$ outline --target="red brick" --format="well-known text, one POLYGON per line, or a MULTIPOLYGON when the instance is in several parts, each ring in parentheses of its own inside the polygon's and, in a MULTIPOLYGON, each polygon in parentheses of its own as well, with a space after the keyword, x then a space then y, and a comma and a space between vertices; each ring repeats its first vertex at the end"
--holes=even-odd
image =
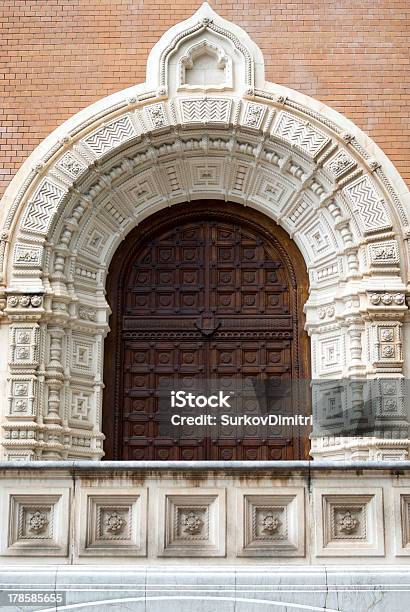
MULTIPOLYGON (((169 27, 191 15, 199 6, 199 1, 140 0, 3 0, 0 9, 0 64, 2 103, 1 125, 15 127, 2 134, 0 145, 0 195, 17 169, 37 145, 56 127, 76 112, 104 96, 144 80, 146 59, 150 48, 169 27)), ((235 2, 216 0, 211 4, 221 15, 245 28, 262 49, 265 57, 267 80, 297 89, 326 103, 348 117, 372 137, 394 162, 404 178, 410 182, 410 67, 408 49, 408 34, 410 27, 410 3, 406 0, 345 0, 339 3, 323 0, 290 0, 235 2)))

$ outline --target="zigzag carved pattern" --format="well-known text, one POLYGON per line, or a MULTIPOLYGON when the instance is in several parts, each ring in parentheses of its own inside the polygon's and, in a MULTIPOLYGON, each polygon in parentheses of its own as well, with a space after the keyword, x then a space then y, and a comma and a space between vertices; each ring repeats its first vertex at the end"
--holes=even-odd
POLYGON ((359 214, 363 224, 366 230, 383 229, 390 227, 391 222, 387 213, 375 190, 368 177, 366 175, 358 182, 348 187, 344 190, 352 203, 359 214))
POLYGON ((97 157, 100 157, 117 146, 133 137, 136 133, 136 131, 128 116, 125 116, 104 126, 86 138, 83 141, 93 152, 97 157))
POLYGON ((276 126, 275 133, 282 138, 295 145, 314 158, 329 140, 327 136, 316 130, 309 124, 304 123, 285 113, 282 113, 280 120, 276 126))
POLYGON ((57 185, 46 179, 40 187, 32 200, 30 201, 22 222, 22 228, 34 232, 43 234, 47 233, 52 217, 64 195, 64 191, 57 185))
POLYGON ((214 122, 228 122, 230 116, 231 104, 231 100, 206 98, 208 99, 182 100, 181 103, 182 113, 184 122, 199 122, 203 123, 214 122))

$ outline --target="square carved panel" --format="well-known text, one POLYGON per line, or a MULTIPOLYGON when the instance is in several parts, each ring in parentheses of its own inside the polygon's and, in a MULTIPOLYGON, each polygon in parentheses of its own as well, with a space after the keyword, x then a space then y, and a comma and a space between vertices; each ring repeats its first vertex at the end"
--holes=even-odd
POLYGON ((71 365, 72 371, 85 377, 90 376, 94 373, 94 365, 96 350, 94 342, 83 334, 82 335, 74 334, 72 340, 72 348, 71 365))
POLYGON ((237 492, 237 514, 238 518, 237 535, 237 556, 305 556, 305 534, 304 489, 286 489, 282 488, 276 493, 272 493, 272 489, 257 489, 237 492))
POLYGON ((93 389, 76 387, 78 388, 75 390, 71 390, 70 394, 69 417, 70 425, 77 427, 88 428, 92 428, 93 412, 93 402, 94 404, 93 389))
POLYGON ((33 415, 35 410, 36 380, 34 376, 29 376, 15 375, 9 382, 8 405, 8 416, 15 418, 27 418, 28 415, 33 415))
POLYGON ((367 535, 367 519, 366 504, 360 502, 356 504, 352 503, 347 504, 343 503, 339 506, 330 502, 330 537, 332 541, 337 540, 357 540, 366 541, 367 535))
POLYGON ((317 489, 315 493, 314 513, 315 519, 316 551, 317 556, 380 556, 384 554, 384 531, 382 490, 361 488, 354 492, 344 493, 342 489, 323 490, 317 489))
POLYGON ((146 556, 146 492, 142 490, 131 494, 124 494, 123 490, 104 490, 98 489, 98 492, 82 491, 80 510, 77 517, 77 523, 80 533, 80 556, 86 555, 95 556, 146 556))
POLYGON ((27 325, 16 324, 10 327, 10 337, 9 350, 10 354, 9 361, 10 365, 15 366, 33 366, 38 365, 38 339, 39 327, 37 324, 27 325))
POLYGON ((57 490, 45 493, 40 493, 25 489, 24 494, 17 490, 5 490, 2 500, 2 516, 9 516, 3 523, 4 527, 1 538, 1 554, 15 556, 66 556, 68 545, 69 521, 69 490, 57 490))
POLYGON ((192 557, 219 557, 225 555, 225 490, 203 490, 199 493, 198 489, 185 489, 164 491, 160 493, 159 503, 158 556, 192 557))
POLYGON ((327 334, 319 338, 317 345, 317 353, 315 357, 316 368, 319 375, 334 372, 340 372, 343 368, 345 361, 345 353, 344 338, 339 334, 335 334, 327 335, 327 334))

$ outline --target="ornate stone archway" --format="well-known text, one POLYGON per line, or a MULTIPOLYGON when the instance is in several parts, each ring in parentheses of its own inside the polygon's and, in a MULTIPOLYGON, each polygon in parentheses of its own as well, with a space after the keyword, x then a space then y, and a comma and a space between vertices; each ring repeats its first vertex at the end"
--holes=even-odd
POLYGON ((109 312, 104 290, 106 273, 115 248, 134 227, 152 213, 176 203, 213 198, 236 202, 262 211, 280 224, 296 242, 306 261, 310 279, 310 295, 305 307, 308 331, 311 336, 313 379, 390 377, 392 381, 391 402, 387 419, 380 409, 380 432, 387 421, 386 438, 330 441, 315 443, 315 455, 406 456, 409 444, 401 391, 406 370, 403 357, 407 341, 402 332, 407 313, 409 210, 409 192, 394 167, 375 144, 347 120, 318 102, 264 80, 263 55, 245 32, 221 18, 205 3, 192 18, 171 28, 154 47, 147 63, 147 82, 104 99, 79 113, 51 134, 33 153, 17 174, 3 198, 1 250, 2 340, 10 346, 9 354, 1 357, 0 372, 8 394, 1 397, 3 455, 11 459, 88 457, 98 459, 102 454, 101 410, 103 345, 109 312))

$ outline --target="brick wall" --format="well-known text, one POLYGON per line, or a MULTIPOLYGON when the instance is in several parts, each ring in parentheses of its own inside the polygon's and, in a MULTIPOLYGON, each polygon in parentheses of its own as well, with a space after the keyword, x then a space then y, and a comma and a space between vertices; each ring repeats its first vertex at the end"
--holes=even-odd
MULTIPOLYGON (((145 80, 145 65, 149 49, 172 24, 189 17, 200 3, 184 0, 1 0, 0 13, 1 28, 0 85, 2 100, 0 104, 0 194, 4 190, 16 171, 38 143, 67 118, 101 97, 145 80)), ((410 182, 410 78, 408 34, 410 23, 410 1, 406 0, 263 0, 237 2, 213 0, 212 5, 221 15, 245 28, 261 48, 265 58, 267 79, 291 87, 325 102, 351 119, 374 139, 390 157, 406 180, 410 182)))

